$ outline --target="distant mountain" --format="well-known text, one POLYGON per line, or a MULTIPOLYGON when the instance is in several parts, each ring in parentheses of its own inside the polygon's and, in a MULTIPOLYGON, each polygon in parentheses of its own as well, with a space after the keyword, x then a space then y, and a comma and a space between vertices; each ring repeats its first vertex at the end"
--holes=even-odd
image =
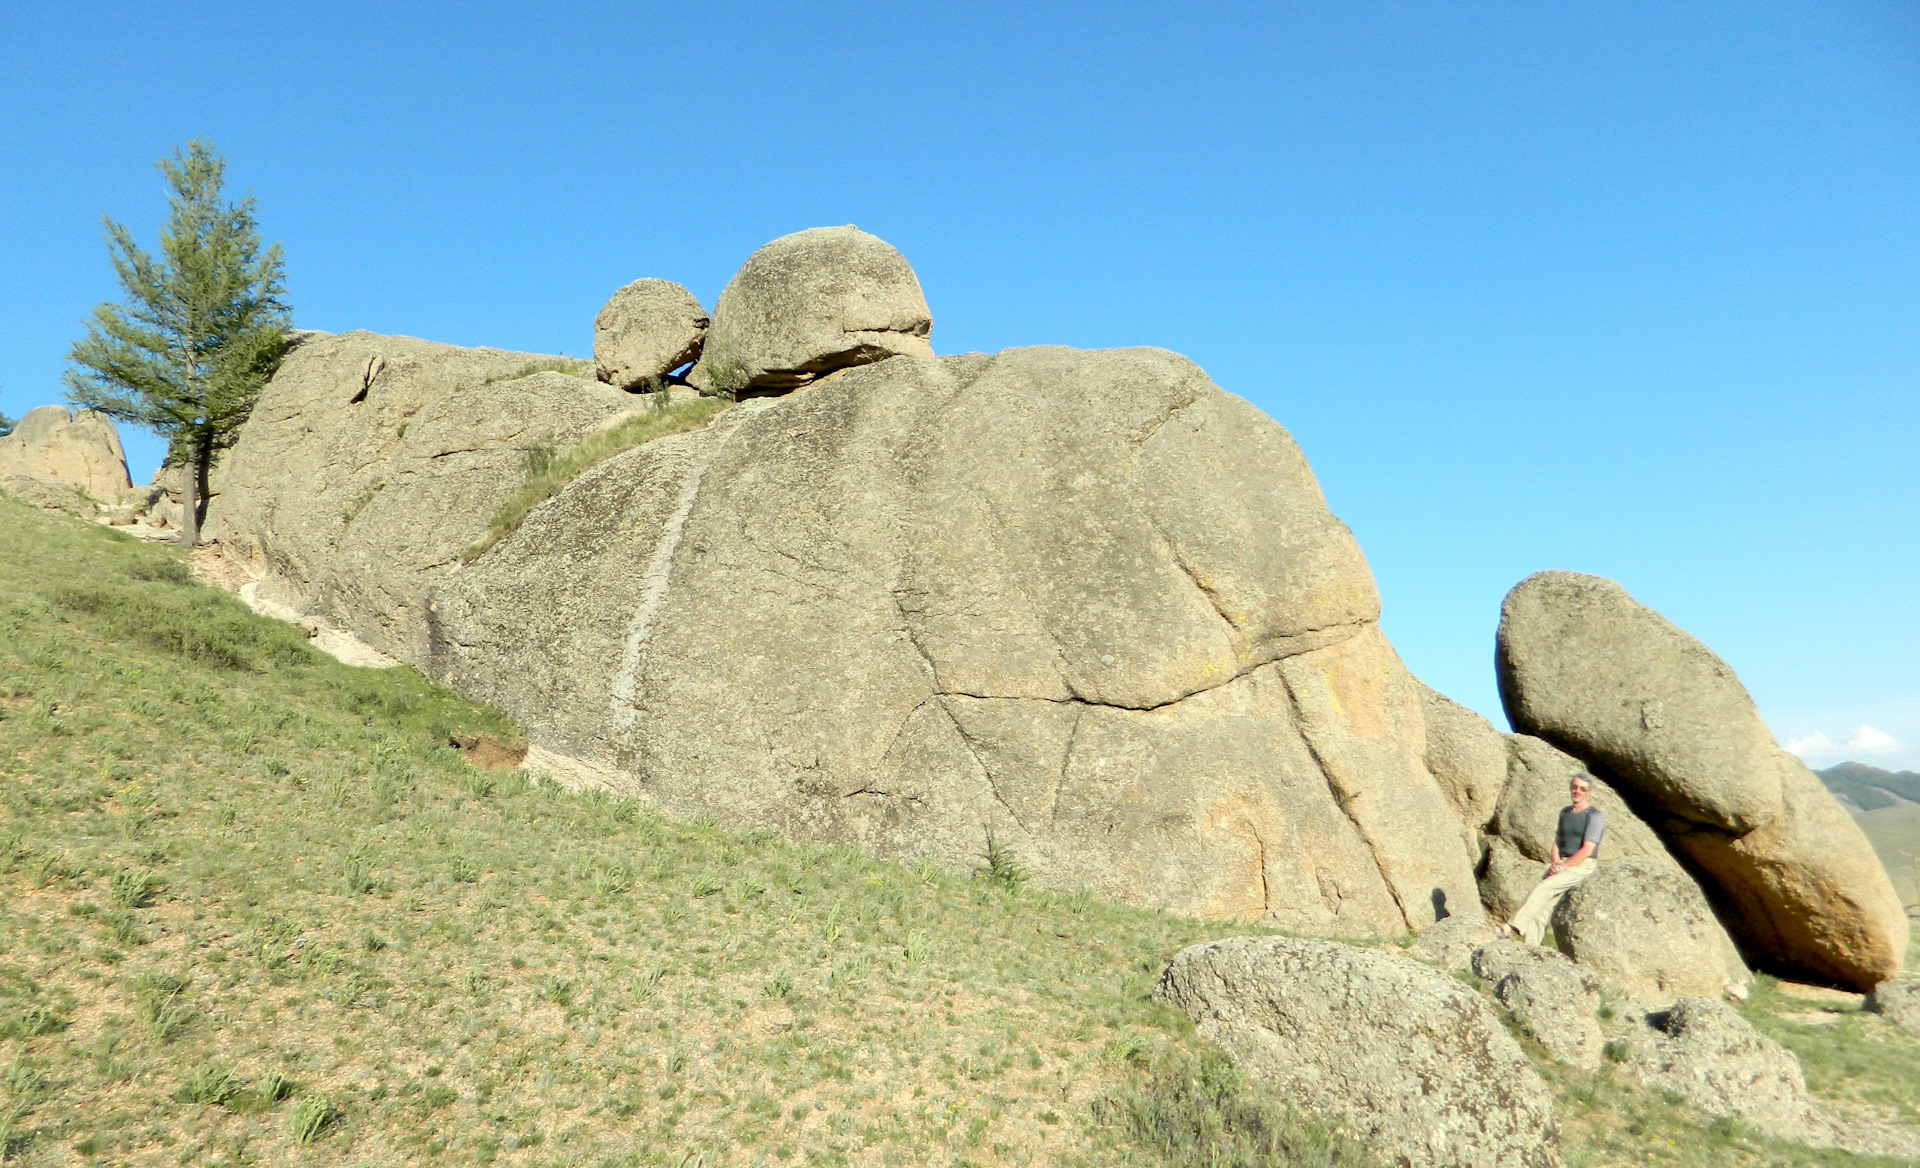
POLYGON ((1909 771, 1894 772, 1855 762, 1844 762, 1816 773, 1831 792, 1847 799, 1862 810, 1872 810, 1896 805, 1895 795, 1911 802, 1920 803, 1920 773, 1909 771))

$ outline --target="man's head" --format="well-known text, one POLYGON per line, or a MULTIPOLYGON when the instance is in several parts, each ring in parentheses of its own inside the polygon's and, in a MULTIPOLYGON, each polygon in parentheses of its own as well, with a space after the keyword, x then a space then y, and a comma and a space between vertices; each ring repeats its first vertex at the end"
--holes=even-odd
POLYGON ((1594 780, 1592 776, 1584 772, 1577 772, 1569 779, 1569 790, 1573 806, 1576 810, 1585 808, 1589 800, 1594 780))

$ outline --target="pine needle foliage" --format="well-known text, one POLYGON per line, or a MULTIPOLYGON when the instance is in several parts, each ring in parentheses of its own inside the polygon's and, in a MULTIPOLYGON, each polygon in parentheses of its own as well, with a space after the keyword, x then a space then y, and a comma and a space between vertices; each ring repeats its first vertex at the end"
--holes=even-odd
POLYGON ((71 347, 65 382, 69 402, 154 431, 169 441, 168 461, 188 469, 181 543, 196 544, 208 470, 216 453, 231 444, 287 348, 290 313, 285 301, 283 256, 279 244, 263 247, 251 196, 231 204, 223 198, 225 162, 210 143, 195 139, 157 163, 171 188, 169 216, 160 233, 158 253, 142 250, 126 226, 106 216, 104 224, 110 258, 125 295, 124 303, 96 306, 82 338, 71 347))

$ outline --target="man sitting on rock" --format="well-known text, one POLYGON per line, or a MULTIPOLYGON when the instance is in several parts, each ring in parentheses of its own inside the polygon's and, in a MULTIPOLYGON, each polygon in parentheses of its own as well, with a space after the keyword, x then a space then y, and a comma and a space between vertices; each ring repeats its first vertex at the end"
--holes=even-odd
POLYGON ((1605 831, 1603 812, 1590 804, 1592 777, 1578 772, 1570 780, 1571 806, 1560 810, 1554 838, 1551 862, 1543 878, 1508 924, 1499 925, 1496 931, 1503 936, 1517 934, 1529 944, 1541 945, 1555 909, 1576 886, 1591 876, 1595 870, 1594 858, 1605 831))

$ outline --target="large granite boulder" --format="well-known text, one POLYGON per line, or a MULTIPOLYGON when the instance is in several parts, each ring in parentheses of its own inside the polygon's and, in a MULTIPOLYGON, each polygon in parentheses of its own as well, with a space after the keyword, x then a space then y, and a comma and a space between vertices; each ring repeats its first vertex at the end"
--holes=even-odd
POLYGON ((1613 581, 1566 572, 1542 572, 1523 581, 1506 597, 1496 645, 1501 694, 1512 724, 1586 761, 1654 822, 1666 842, 1708 878, 1726 921, 1749 953, 1771 964, 1865 991, 1900 971, 1909 927, 1894 889, 1861 830, 1807 769, 1777 746, 1732 670, 1702 644, 1636 601, 1613 581))
POLYGON ((435 588, 429 654, 405 657, 514 718, 543 752, 589 764, 605 785, 667 809, 971 869, 990 825, 1039 884, 1176 910, 1346 936, 1400 935, 1478 899, 1450 806, 1426 768, 1421 692, 1377 628, 1378 595, 1351 533, 1329 513, 1304 459, 1284 429, 1171 352, 1037 348, 942 359, 900 358, 842 371, 799 393, 743 401, 702 431, 665 437, 590 469, 494 548, 435 588))
POLYGON ((1523 1166, 1537 1168, 1560 1164, 1557 1122, 1546 1085, 1482 998, 1453 977, 1406 958, 1331 942, 1273 937, 1238 937, 1190 947, 1175 955, 1155 994, 1187 1013, 1202 1036, 1221 1047, 1243 1072, 1271 1086, 1307 1114, 1367 1143, 1388 1163, 1407 1166, 1523 1166))
POLYGON ((686 288, 670 281, 648 278, 631 282, 616 291, 595 317, 593 349, 597 379, 624 390, 657 388, 668 374, 699 358, 709 320, 707 312, 686 288))
POLYGON ((261 579, 260 598, 346 631, 385 654, 418 664, 429 657, 428 605, 433 586, 457 570, 464 551, 484 536, 497 509, 527 477, 530 451, 562 445, 635 405, 631 396, 592 379, 530 370, 557 364, 554 358, 355 332, 310 338, 287 356, 221 466, 221 489, 209 506, 208 529, 217 530, 227 556, 246 561, 261 579))
POLYGON ((1713 913, 1697 884, 1677 867, 1645 856, 1601 862, 1595 875, 1572 890, 1556 911, 1552 921, 1562 949, 1613 987, 1639 1000, 1664 1006, 1684 997, 1715 996, 1745 987, 1751 976, 1727 933, 1713 913))
POLYGON ((0 437, 0 479, 16 478, 37 479, 66 485, 98 501, 111 502, 131 486, 124 451, 115 425, 104 415, 91 411, 73 412, 62 406, 48 405, 29 411, 10 434, 0 437))
POLYGON ((1600 1003, 1601 982, 1594 972, 1555 951, 1513 940, 1496 940, 1475 950, 1470 959, 1472 972, 1490 985, 1496 999, 1511 1012, 1517 1024, 1555 1059, 1589 1071, 1600 1064, 1603 1042, 1597 1014, 1600 1003))
POLYGON ((917 279, 904 257, 891 245, 852 226, 809 229, 773 240, 752 254, 724 288, 715 306, 701 359, 688 376, 691 383, 705 392, 740 396, 790 390, 835 371, 899 355, 930 357, 931 316, 917 279))

